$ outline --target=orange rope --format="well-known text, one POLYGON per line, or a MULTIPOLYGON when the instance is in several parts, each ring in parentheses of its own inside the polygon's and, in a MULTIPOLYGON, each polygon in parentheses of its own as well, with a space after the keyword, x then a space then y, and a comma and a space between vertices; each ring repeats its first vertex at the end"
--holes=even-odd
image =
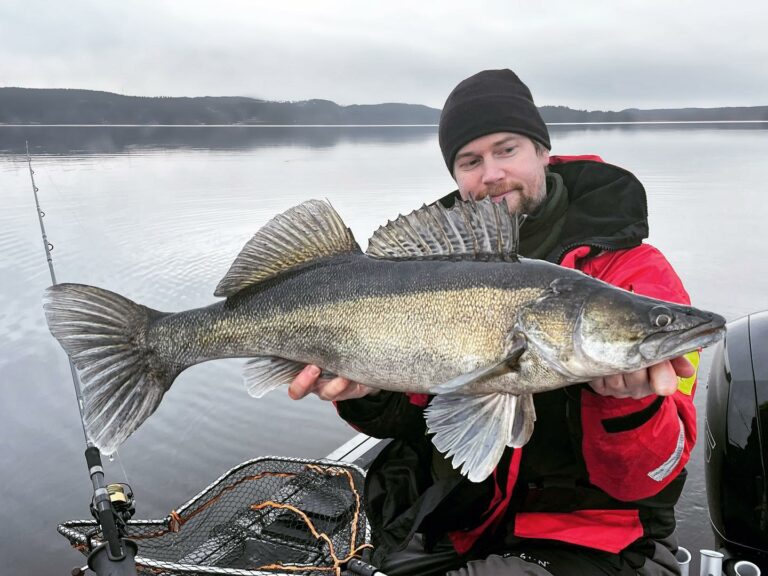
POLYGON ((312 565, 293 565, 271 564, 256 568, 256 570, 272 570, 303 571, 335 571, 338 573, 335 566, 319 567, 312 565))
POLYGON ((136 568, 141 567, 141 568, 149 571, 155 574, 159 574, 168 573, 167 570, 149 566, 145 564, 139 563, 141 562, 136 562, 136 568))
POLYGON ((255 504, 250 507, 253 510, 259 510, 265 507, 269 506, 274 508, 290 510, 299 516, 309 528, 315 539, 320 539, 326 542, 329 548, 329 552, 334 561, 337 559, 334 548, 333 543, 330 539, 327 534, 318 532, 309 518, 305 513, 292 505, 282 504, 272 501, 266 501, 259 504, 255 504))
POLYGON ((373 546, 366 544, 356 548, 357 534, 357 525, 359 517, 360 505, 360 496, 355 487, 354 479, 348 470, 336 467, 324 468, 311 464, 306 467, 322 474, 329 474, 337 476, 342 474, 346 476, 351 490, 355 498, 355 507, 351 531, 351 541, 349 546, 350 554, 343 560, 345 562, 357 555, 358 552, 364 548, 373 546))
POLYGON ((175 533, 179 532, 182 525, 183 521, 181 517, 176 510, 172 510, 169 514, 170 518, 168 531, 175 533))
POLYGON ((184 518, 180 518, 181 523, 179 527, 207 508, 224 495, 224 493, 232 490, 240 484, 247 481, 259 480, 265 477, 274 477, 289 478, 297 475, 293 473, 264 472, 256 475, 245 477, 222 490, 220 494, 206 502, 198 508, 190 513, 184 518))
MULTIPOLYGON (((345 475, 349 483, 351 490, 355 497, 355 507, 351 532, 351 541, 348 555, 341 560, 337 556, 332 542, 327 534, 318 532, 310 519, 305 513, 294 506, 268 501, 252 505, 251 510, 259 510, 268 506, 279 509, 286 509, 298 515, 308 527, 313 536, 326 542, 333 563, 333 567, 322 567, 312 566, 310 570, 325 571, 333 570, 337 576, 341 576, 341 567, 354 557, 359 555, 360 551, 367 548, 374 548, 369 544, 364 544, 356 547, 357 531, 357 523, 359 518, 360 504, 360 496, 355 487, 354 480, 348 470, 337 467, 324 468, 319 466, 310 464, 305 467, 319 474, 338 476, 345 475)), ((309 566, 271 564, 264 566, 259 566, 256 570, 267 570, 282 569, 290 571, 308 570, 309 566)))
POLYGON ((169 533, 177 533, 185 523, 206 509, 218 500, 227 492, 232 490, 243 482, 259 480, 265 477, 285 477, 289 478, 298 475, 294 473, 265 472, 258 474, 245 477, 226 487, 216 496, 205 502, 200 506, 185 516, 180 515, 174 510, 170 512, 169 528, 148 534, 131 536, 131 539, 140 540, 159 537, 169 533))

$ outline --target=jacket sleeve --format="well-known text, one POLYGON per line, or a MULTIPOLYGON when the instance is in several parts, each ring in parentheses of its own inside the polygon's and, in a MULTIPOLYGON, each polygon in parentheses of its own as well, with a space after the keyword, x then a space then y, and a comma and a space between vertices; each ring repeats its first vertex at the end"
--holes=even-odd
POLYGON ((408 394, 386 391, 381 391, 376 395, 350 400, 336 402, 337 411, 342 418, 359 431, 377 438, 411 438, 422 436, 427 432, 421 403, 413 400, 408 394))
MULTIPOLYGON (((673 395, 664 397, 652 395, 642 399, 623 399, 599 395, 586 386, 581 391, 582 446, 585 461, 591 482, 619 500, 630 501, 654 496, 675 479, 687 463, 696 439, 696 419, 693 401, 695 377, 680 380, 678 389, 673 395)), ((679 278, 665 257, 654 247, 644 244, 632 249, 602 254, 578 266, 586 273, 619 287, 641 294, 676 303, 689 304, 690 300, 679 278)), ((698 352, 693 352, 688 358, 698 367, 698 352)))

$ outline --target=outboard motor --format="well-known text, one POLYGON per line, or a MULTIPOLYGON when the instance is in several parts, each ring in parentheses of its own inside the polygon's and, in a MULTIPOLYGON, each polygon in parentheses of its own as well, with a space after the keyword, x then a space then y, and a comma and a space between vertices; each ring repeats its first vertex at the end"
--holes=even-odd
POLYGON ((747 560, 756 564, 765 575, 768 571, 768 310, 729 322, 725 339, 716 346, 708 381, 705 434, 706 481, 710 519, 717 545, 725 557, 723 566, 725 574, 734 574, 734 566, 738 560, 747 560))

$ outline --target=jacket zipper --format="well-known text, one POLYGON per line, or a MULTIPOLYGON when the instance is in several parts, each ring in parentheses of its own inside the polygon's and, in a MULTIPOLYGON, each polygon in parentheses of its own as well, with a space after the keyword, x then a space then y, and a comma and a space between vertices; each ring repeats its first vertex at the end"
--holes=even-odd
POLYGON ((560 263, 565 255, 572 250, 579 247, 586 246, 590 248, 596 248, 605 251, 617 251, 623 249, 614 245, 604 244, 592 242, 576 242, 568 245, 562 249, 558 256, 557 261, 558 265, 560 263))

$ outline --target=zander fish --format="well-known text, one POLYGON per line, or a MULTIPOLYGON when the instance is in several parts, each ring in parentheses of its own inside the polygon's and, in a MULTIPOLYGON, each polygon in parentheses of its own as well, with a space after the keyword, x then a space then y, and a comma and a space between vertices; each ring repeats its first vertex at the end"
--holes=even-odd
POLYGON ((245 246, 214 293, 227 299, 203 308, 174 313, 157 312, 104 289, 65 283, 48 288, 44 307, 49 328, 75 364, 82 378, 86 429, 94 444, 107 454, 113 452, 156 408, 176 377, 189 366, 216 358, 251 357, 244 370, 248 393, 257 397, 292 380, 307 363, 376 388, 435 395, 424 417, 434 443, 471 481, 482 481, 492 472, 506 446, 524 446, 532 433, 535 416, 532 394, 606 375, 637 370, 714 343, 723 333, 725 320, 719 315, 630 293, 582 274, 547 262, 517 258, 518 219, 490 200, 459 202, 450 210, 438 205, 426 206, 375 231, 365 255, 335 210, 323 201, 309 200, 270 220, 245 246))

